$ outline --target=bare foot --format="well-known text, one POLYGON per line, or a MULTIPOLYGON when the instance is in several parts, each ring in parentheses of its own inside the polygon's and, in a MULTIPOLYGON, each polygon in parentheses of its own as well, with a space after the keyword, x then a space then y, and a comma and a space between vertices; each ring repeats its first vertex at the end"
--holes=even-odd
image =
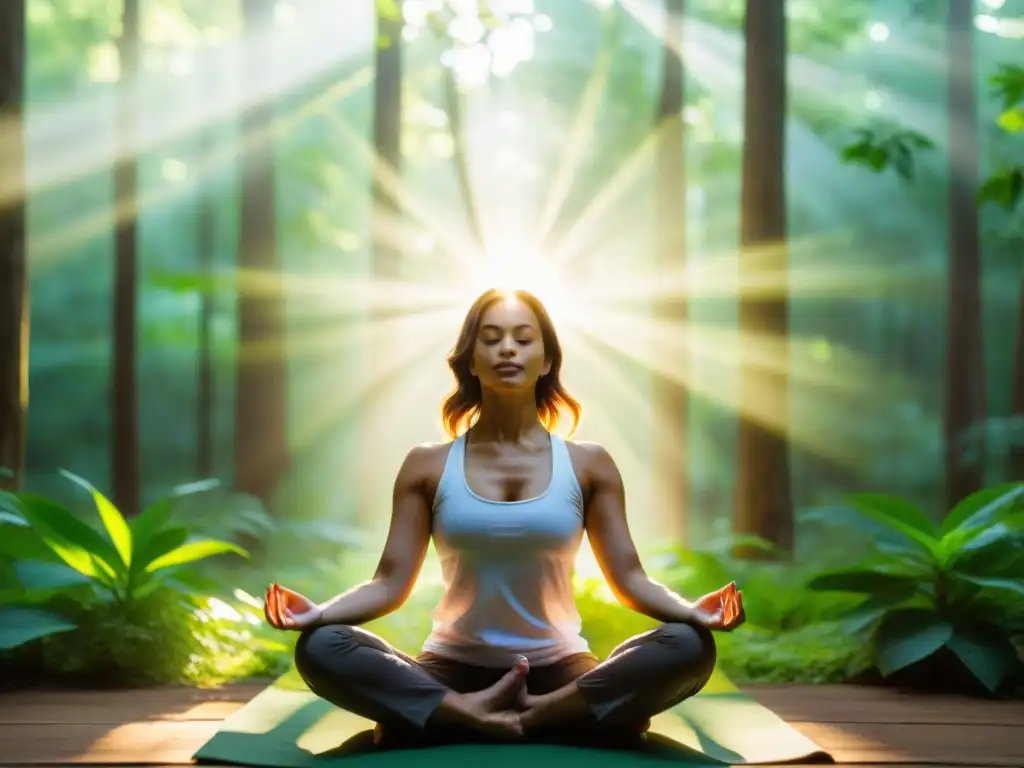
POLYGON ((478 731, 494 738, 505 740, 517 739, 524 735, 519 712, 510 709, 522 695, 529 667, 526 658, 520 658, 516 665, 495 684, 479 691, 463 694, 451 692, 443 699, 435 714, 439 719, 478 731))
POLYGON ((529 661, 524 657, 519 657, 514 667, 492 686, 472 693, 465 694, 465 698, 484 712, 497 712, 508 709, 523 698, 526 694, 526 680, 529 670, 529 661))

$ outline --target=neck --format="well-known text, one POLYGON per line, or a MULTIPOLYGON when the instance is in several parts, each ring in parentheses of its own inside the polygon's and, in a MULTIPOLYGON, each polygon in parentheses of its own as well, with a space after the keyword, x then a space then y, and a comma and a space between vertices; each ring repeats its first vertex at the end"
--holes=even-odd
POLYGON ((513 443, 532 442, 546 436, 547 432, 540 420, 536 407, 535 394, 531 391, 524 393, 493 393, 485 390, 482 394, 482 400, 478 418, 472 429, 474 441, 513 443))

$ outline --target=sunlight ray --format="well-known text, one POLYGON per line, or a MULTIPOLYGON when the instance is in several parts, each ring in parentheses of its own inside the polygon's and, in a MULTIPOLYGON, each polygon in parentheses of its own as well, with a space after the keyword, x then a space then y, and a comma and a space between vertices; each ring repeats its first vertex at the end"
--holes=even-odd
MULTIPOLYGON (((108 129, 112 123, 116 92, 102 93, 88 92, 67 104, 31 107, 25 120, 27 133, 30 138, 27 188, 14 188, 5 181, 15 177, 11 174, 0 173, 0 205, 68 183, 108 167, 127 156, 141 156, 220 121, 229 120, 253 104, 288 93, 314 78, 341 66, 336 47, 314 47, 305 50, 305 56, 290 56, 273 76, 248 93, 244 84, 203 100, 203 109, 187 108, 183 101, 198 89, 197 83, 217 71, 232 73, 238 68, 238 51, 233 44, 197 54, 198 64, 186 79, 159 73, 141 75, 135 87, 139 104, 136 114, 135 137, 130 146, 122 146, 108 129), (83 142, 76 139, 84 135, 98 137, 98 141, 83 142), (34 151, 37 146, 46 148, 45 153, 34 151)), ((346 94, 372 83, 372 68, 366 66, 331 87, 331 94, 346 94)), ((258 33, 253 44, 269 50, 275 30, 258 33)), ((0 124, 0 132, 9 132, 17 127, 11 123, 0 124)), ((362 53, 349 50, 348 62, 362 53)))
POLYGON ((662 372, 682 383, 691 383, 699 374, 689 375, 679 372, 690 367, 685 361, 694 358, 694 371, 709 365, 733 369, 744 363, 768 373, 787 373, 793 382, 850 392, 879 391, 891 385, 884 371, 871 361, 847 351, 838 359, 829 360, 827 365, 818 361, 819 340, 794 337, 784 340, 763 334, 741 334, 734 329, 691 323, 667 323, 620 311, 603 310, 588 312, 585 319, 587 330, 606 339, 616 347, 645 347, 676 359, 676 368, 662 372))
POLYGON ((555 225, 573 185, 585 154, 590 149, 596 126, 596 118, 605 96, 615 52, 606 43, 601 51, 595 68, 588 81, 571 128, 566 139, 565 150, 560 155, 560 159, 537 221, 534 237, 535 242, 541 243, 546 241, 555 225))
POLYGON ((290 359, 298 361, 312 358, 319 359, 354 348, 365 348, 374 350, 375 365, 389 366, 393 351, 403 346, 395 343, 395 339, 412 339, 431 338, 459 321, 461 314, 457 309, 450 308, 406 314, 380 319, 346 321, 329 327, 292 333, 286 330, 284 338, 270 338, 244 343, 238 353, 245 361, 258 361, 277 358, 284 350, 290 359))
POLYGON ((377 357, 373 366, 361 366, 345 371, 343 376, 335 366, 314 366, 300 384, 302 398, 316 403, 318 407, 305 410, 306 418, 296 419, 294 427, 295 442, 300 445, 315 443, 325 432, 350 416, 354 410, 368 407, 370 400, 382 384, 397 378, 406 385, 419 377, 402 376, 403 372, 421 362, 426 365, 437 363, 438 349, 444 348, 451 327, 450 318, 444 324, 440 320, 425 329, 416 317, 405 317, 373 324, 360 333, 360 340, 369 347, 386 353, 377 357), (395 343, 395 338, 402 338, 416 339, 414 343, 395 343))
MULTIPOLYGON (((154 189, 140 189, 135 205, 118 204, 112 199, 84 211, 75 218, 50 232, 34 235, 30 245, 33 262, 43 266, 57 262, 57 256, 74 252, 73 245, 105 234, 118 224, 141 213, 194 195, 197 186, 202 184, 225 162, 237 157, 240 163, 253 146, 293 128, 322 108, 326 99, 335 105, 355 92, 350 83, 342 83, 309 100, 291 114, 238 142, 235 148, 225 146, 212 153, 208 153, 192 166, 190 184, 164 184, 154 189)), ((362 84, 373 82, 371 77, 362 84)))
POLYGON ((425 201, 418 198, 395 170, 379 159, 371 143, 339 117, 334 116, 334 124, 351 142, 376 176, 381 185, 397 202, 402 211, 410 216, 429 233, 440 246, 443 252, 465 265, 471 265, 479 250, 465 226, 464 222, 431 206, 425 201))
POLYGON ((614 208, 620 204, 644 171, 649 170, 649 164, 664 126, 651 131, 613 175, 596 193, 591 201, 557 244, 548 249, 551 259, 562 267, 581 255, 584 249, 597 235, 601 222, 612 213, 614 208))

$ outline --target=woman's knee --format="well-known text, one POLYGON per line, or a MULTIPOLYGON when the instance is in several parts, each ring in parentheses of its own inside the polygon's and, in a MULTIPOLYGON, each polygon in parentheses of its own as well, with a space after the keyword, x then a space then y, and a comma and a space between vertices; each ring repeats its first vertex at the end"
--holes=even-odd
POLYGON ((717 660, 717 651, 713 633, 708 629, 687 623, 666 623, 661 627, 662 641, 675 649, 674 657, 680 673, 709 677, 713 671, 717 660))
POLYGON ((294 655, 296 667, 304 678, 317 675, 319 671, 337 666, 337 660, 356 645, 350 626, 342 625, 326 625, 303 631, 296 644, 294 655))

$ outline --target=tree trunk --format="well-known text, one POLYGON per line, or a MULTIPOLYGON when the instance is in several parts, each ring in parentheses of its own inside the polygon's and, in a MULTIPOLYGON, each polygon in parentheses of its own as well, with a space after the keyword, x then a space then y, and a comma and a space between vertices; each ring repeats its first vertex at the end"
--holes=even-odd
POLYGON ((243 147, 239 228, 238 263, 240 275, 259 275, 261 284, 257 289, 243 280, 237 297, 238 347, 236 366, 235 446, 235 489, 269 502, 288 463, 284 316, 276 226, 276 184, 273 127, 275 114, 273 98, 264 92, 272 77, 273 56, 266 43, 273 19, 274 0, 242 0, 243 29, 242 58, 245 103, 241 128, 243 147), (269 291, 262 283, 273 275, 276 287, 269 291))
MULTIPOLYGON (((389 190, 390 186, 386 179, 397 179, 401 172, 402 160, 401 135, 403 68, 402 22, 400 17, 395 17, 377 10, 377 45, 375 57, 376 79, 374 93, 373 133, 375 164, 372 180, 372 198, 374 207, 373 270, 374 278, 393 279, 399 275, 399 254, 386 238, 381 238, 381 232, 393 226, 400 211, 400 203, 389 190)), ((402 2, 396 2, 397 10, 401 12, 402 2)))
POLYGON ((112 413, 112 480, 113 502, 124 515, 136 515, 140 504, 138 394, 136 375, 137 299, 138 144, 137 127, 140 10, 138 0, 124 0, 119 51, 121 74, 118 110, 118 155, 114 171, 114 195, 116 203, 114 286, 113 290, 112 413))
POLYGON ((25 3, 21 0, 6 0, 0 4, 0 250, 0 364, 0 489, 19 489, 23 477, 27 427, 29 331, 29 286, 27 273, 25 204, 27 195, 26 187, 23 125, 25 37, 25 3))
MULTIPOLYGON (((374 163, 371 184, 373 212, 371 280, 383 282, 395 280, 400 276, 400 254, 385 233, 394 230, 401 214, 401 204, 391 190, 402 174, 402 100, 403 79, 402 2, 395 2, 396 16, 378 4, 376 17, 377 47, 375 53, 375 75, 373 125, 374 163)), ((363 478, 376 477, 390 461, 384 450, 386 444, 380 426, 380 419, 386 416, 379 407, 384 395, 395 384, 393 372, 387 370, 387 351, 368 344, 366 352, 372 392, 362 406, 361 442, 363 478)), ((383 498, 376 484, 366 481, 359 484, 357 520, 368 525, 376 525, 381 519, 379 506, 383 498)), ((386 318, 385 309, 374 303, 382 291, 371 291, 367 321, 370 327, 386 318)))
POLYGON ((1013 353, 1013 363, 1011 387, 1011 417, 1014 421, 1011 426, 1013 435, 1015 439, 1011 446, 1010 461, 1011 481, 1024 481, 1024 442, 1020 440, 1021 427, 1024 423, 1024 281, 1021 281, 1016 335, 1013 353))
MULTIPOLYGON (((684 103, 685 79, 682 57, 685 0, 664 0, 665 28, 662 50, 662 84, 655 125, 658 140, 656 160, 656 269, 676 273, 686 265, 687 193, 685 155, 685 133, 682 114, 684 103)), ((688 507, 687 424, 687 392, 681 376, 670 376, 655 371, 653 378, 654 443, 653 450, 656 507, 660 529, 677 537, 686 533, 685 517, 688 507)), ((654 305, 655 321, 672 328, 674 334, 687 335, 687 305, 683 296, 659 296, 654 305)))
POLYGON ((976 432, 985 420, 984 364, 981 309, 979 220, 976 196, 979 182, 978 151, 977 95, 975 86, 973 0, 950 0, 948 22, 949 46, 947 54, 948 78, 948 130, 950 186, 948 198, 949 256, 945 411, 945 466, 946 472, 945 505, 947 510, 983 485, 985 466, 984 435, 976 432), (982 443, 976 447, 980 461, 964 462, 962 441, 969 435, 982 443))
POLYGON ((788 297, 785 291, 779 296, 749 295, 746 286, 749 277, 766 269, 783 275, 787 267, 787 211, 785 173, 785 129, 787 90, 786 0, 747 0, 745 30, 746 37, 744 143, 742 170, 740 288, 738 325, 741 346, 737 486, 734 530, 739 534, 754 534, 771 542, 787 553, 793 551, 794 535, 787 436, 763 423, 759 416, 769 412, 779 424, 788 424, 788 379, 784 346, 778 371, 764 370, 753 361, 757 348, 766 338, 785 343, 788 335, 788 297))
MULTIPOLYGON (((215 309, 216 291, 210 281, 199 293, 200 308, 197 331, 198 339, 196 427, 196 469, 198 478, 211 478, 216 474, 213 419, 215 390, 212 344, 212 321, 215 309)), ((213 278, 216 252, 217 214, 221 196, 219 168, 214 171, 217 176, 200 187, 198 204, 197 245, 200 275, 208 279, 213 278)), ((217 131, 215 124, 204 126, 199 132, 196 162, 201 167, 210 167, 216 153, 217 131)), ((205 78, 197 78, 200 95, 199 103, 211 103, 220 96, 215 73, 210 71, 205 78)), ((209 58, 211 69, 217 66, 218 58, 212 54, 209 58)))

